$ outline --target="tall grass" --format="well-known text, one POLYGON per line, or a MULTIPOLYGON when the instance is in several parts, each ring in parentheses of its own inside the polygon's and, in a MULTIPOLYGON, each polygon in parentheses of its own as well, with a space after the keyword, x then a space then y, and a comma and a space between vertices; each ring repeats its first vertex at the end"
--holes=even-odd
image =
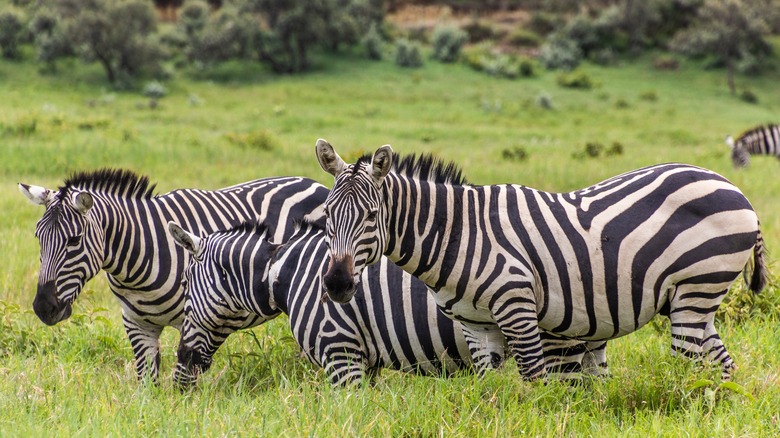
POLYGON ((481 379, 470 376, 439 380, 385 371, 373 386, 344 389, 329 387, 322 372, 300 358, 283 317, 259 329, 231 336, 196 389, 181 394, 169 381, 179 333, 167 328, 162 337, 163 378, 159 386, 136 383, 130 346, 122 329, 119 307, 102 277, 91 281, 75 305, 73 318, 54 327, 44 327, 30 311, 38 270, 38 247, 32 232, 42 210, 29 204, 15 189, 18 181, 55 188, 70 172, 107 166, 128 167, 157 181, 160 193, 179 187, 216 188, 261 176, 304 175, 332 184, 316 163, 313 146, 319 136, 332 142, 345 157, 354 158, 389 142, 398 153, 429 152, 460 164, 471 183, 515 182, 551 191, 569 191, 640 166, 667 161, 686 162, 717 170, 741 188, 757 209, 769 250, 780 247, 780 181, 776 159, 756 158, 748 170, 732 170, 723 137, 780 118, 778 76, 739 79, 760 94, 760 102, 752 106, 728 95, 724 74, 684 64, 679 71, 652 71, 649 60, 611 70, 588 65, 585 71, 597 85, 590 91, 559 88, 552 72, 516 81, 494 79, 461 66, 430 63, 412 72, 394 66, 345 57, 329 59, 327 69, 296 77, 275 77, 249 66, 250 77, 240 82, 210 81, 204 72, 197 79, 180 72, 154 110, 140 92, 112 92, 94 69, 71 65, 59 76, 39 76, 32 64, 0 62, 0 309, 0 436, 47 435, 178 435, 279 434, 287 436, 399 436, 616 435, 770 436, 780 433, 780 369, 778 307, 780 293, 774 284, 763 293, 760 311, 724 319, 719 332, 739 367, 734 379, 749 396, 717 385, 718 369, 697 366, 669 354, 669 335, 661 323, 612 342, 608 350, 612 378, 573 385, 552 381, 545 384, 520 382, 514 363, 481 379), (588 143, 615 144, 623 145, 623 154, 590 158, 581 153, 588 143), (525 150, 524 160, 504 159, 503 150, 525 150), (553 102, 552 109, 540 108, 535 101, 544 92, 553 102))

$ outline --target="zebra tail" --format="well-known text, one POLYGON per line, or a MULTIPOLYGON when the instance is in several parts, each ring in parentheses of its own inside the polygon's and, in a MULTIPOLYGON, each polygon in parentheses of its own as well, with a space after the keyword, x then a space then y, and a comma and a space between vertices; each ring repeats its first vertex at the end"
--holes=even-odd
POLYGON ((746 267, 744 272, 745 282, 749 284, 749 288, 753 293, 758 294, 766 285, 768 281, 768 272, 764 258, 765 250, 759 223, 759 227, 756 239, 756 243, 753 249, 753 270, 750 281, 748 283, 747 274, 748 267, 746 267))

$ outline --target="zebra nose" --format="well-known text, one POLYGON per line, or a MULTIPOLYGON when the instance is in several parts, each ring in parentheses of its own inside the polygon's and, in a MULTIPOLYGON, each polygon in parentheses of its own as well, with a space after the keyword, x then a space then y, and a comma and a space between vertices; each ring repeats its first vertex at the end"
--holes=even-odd
POLYGON ((352 297, 356 290, 356 284, 347 266, 347 264, 341 261, 335 261, 323 277, 323 283, 329 297, 334 301, 340 303, 347 303, 352 297))
POLYGON ((38 283, 38 288, 33 303, 33 309, 36 315, 43 322, 48 325, 54 325, 61 321, 70 317, 73 308, 68 304, 62 305, 56 297, 56 285, 54 281, 50 281, 42 284, 38 283))

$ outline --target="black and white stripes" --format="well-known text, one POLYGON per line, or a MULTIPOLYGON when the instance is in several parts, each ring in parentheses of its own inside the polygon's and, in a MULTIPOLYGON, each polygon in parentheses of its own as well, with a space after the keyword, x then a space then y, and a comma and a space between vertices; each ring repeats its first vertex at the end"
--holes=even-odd
POLYGON ((548 193, 517 185, 472 186, 466 183, 451 165, 445 166, 430 158, 405 157, 399 161, 388 145, 352 165, 345 164, 328 143, 320 139, 316 149, 321 166, 337 178, 326 203, 327 231, 333 251, 330 269, 323 278, 330 297, 347 302, 364 267, 383 253, 406 271, 426 282, 445 313, 461 321, 467 330, 479 328, 504 335, 524 377, 532 380, 545 374, 540 328, 563 337, 598 342, 636 331, 658 313, 668 315, 672 323, 672 348, 692 356, 705 355, 722 366, 723 378, 729 378, 733 363, 714 329, 713 316, 727 290, 753 255, 755 266, 750 286, 757 293, 765 283, 762 242, 756 214, 743 194, 726 179, 710 171, 682 164, 666 164, 639 169, 571 193, 548 193))
POLYGON ((726 143, 730 146, 732 162, 735 167, 744 167, 748 165, 750 160, 750 155, 762 155, 773 156, 780 159, 780 125, 761 125, 741 134, 735 141, 730 135, 726 139, 726 143))
POLYGON ((155 379, 159 365, 159 335, 165 326, 179 327, 183 318, 184 298, 179 279, 190 255, 174 244, 167 232, 167 221, 175 220, 194 231, 207 233, 230 227, 248 220, 266 220, 275 226, 270 232, 277 240, 291 236, 293 222, 311 214, 311 220, 322 220, 321 205, 327 194, 327 188, 311 180, 293 177, 261 179, 215 191, 188 189, 178 190, 162 195, 153 195, 154 187, 147 178, 125 170, 105 169, 94 172, 74 174, 58 191, 19 183, 19 189, 33 203, 45 206, 45 211, 36 228, 41 250, 41 266, 38 289, 33 305, 36 314, 44 322, 51 325, 69 317, 72 305, 85 283, 102 270, 106 271, 111 289, 121 304, 125 328, 134 352, 139 377, 147 371, 155 379))

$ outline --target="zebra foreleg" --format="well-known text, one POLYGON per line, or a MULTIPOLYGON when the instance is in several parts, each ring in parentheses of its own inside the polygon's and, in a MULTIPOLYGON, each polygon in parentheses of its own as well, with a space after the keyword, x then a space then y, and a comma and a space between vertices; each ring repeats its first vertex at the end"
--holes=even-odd
POLYGON ((156 384, 158 380, 160 361, 160 349, 159 338, 163 328, 159 326, 140 325, 123 317, 124 326, 134 352, 137 376, 140 382, 147 377, 156 384))
POLYGON ((462 323, 464 336, 466 340, 477 374, 483 377, 488 370, 499 368, 503 362, 505 355, 505 340, 500 328, 496 325, 479 325, 466 323, 462 323))
POLYGON ((369 379, 375 377, 378 373, 367 369, 366 360, 365 355, 360 351, 342 348, 328 349, 324 354, 322 360, 323 367, 325 372, 329 377, 331 384, 335 386, 346 386, 356 384, 360 384, 369 379))
POLYGON ((544 353, 541 340, 535 303, 531 292, 521 294, 513 294, 506 299, 499 299, 493 303, 491 311, 507 342, 508 347, 516 362, 522 376, 526 380, 535 380, 546 376, 544 353))

